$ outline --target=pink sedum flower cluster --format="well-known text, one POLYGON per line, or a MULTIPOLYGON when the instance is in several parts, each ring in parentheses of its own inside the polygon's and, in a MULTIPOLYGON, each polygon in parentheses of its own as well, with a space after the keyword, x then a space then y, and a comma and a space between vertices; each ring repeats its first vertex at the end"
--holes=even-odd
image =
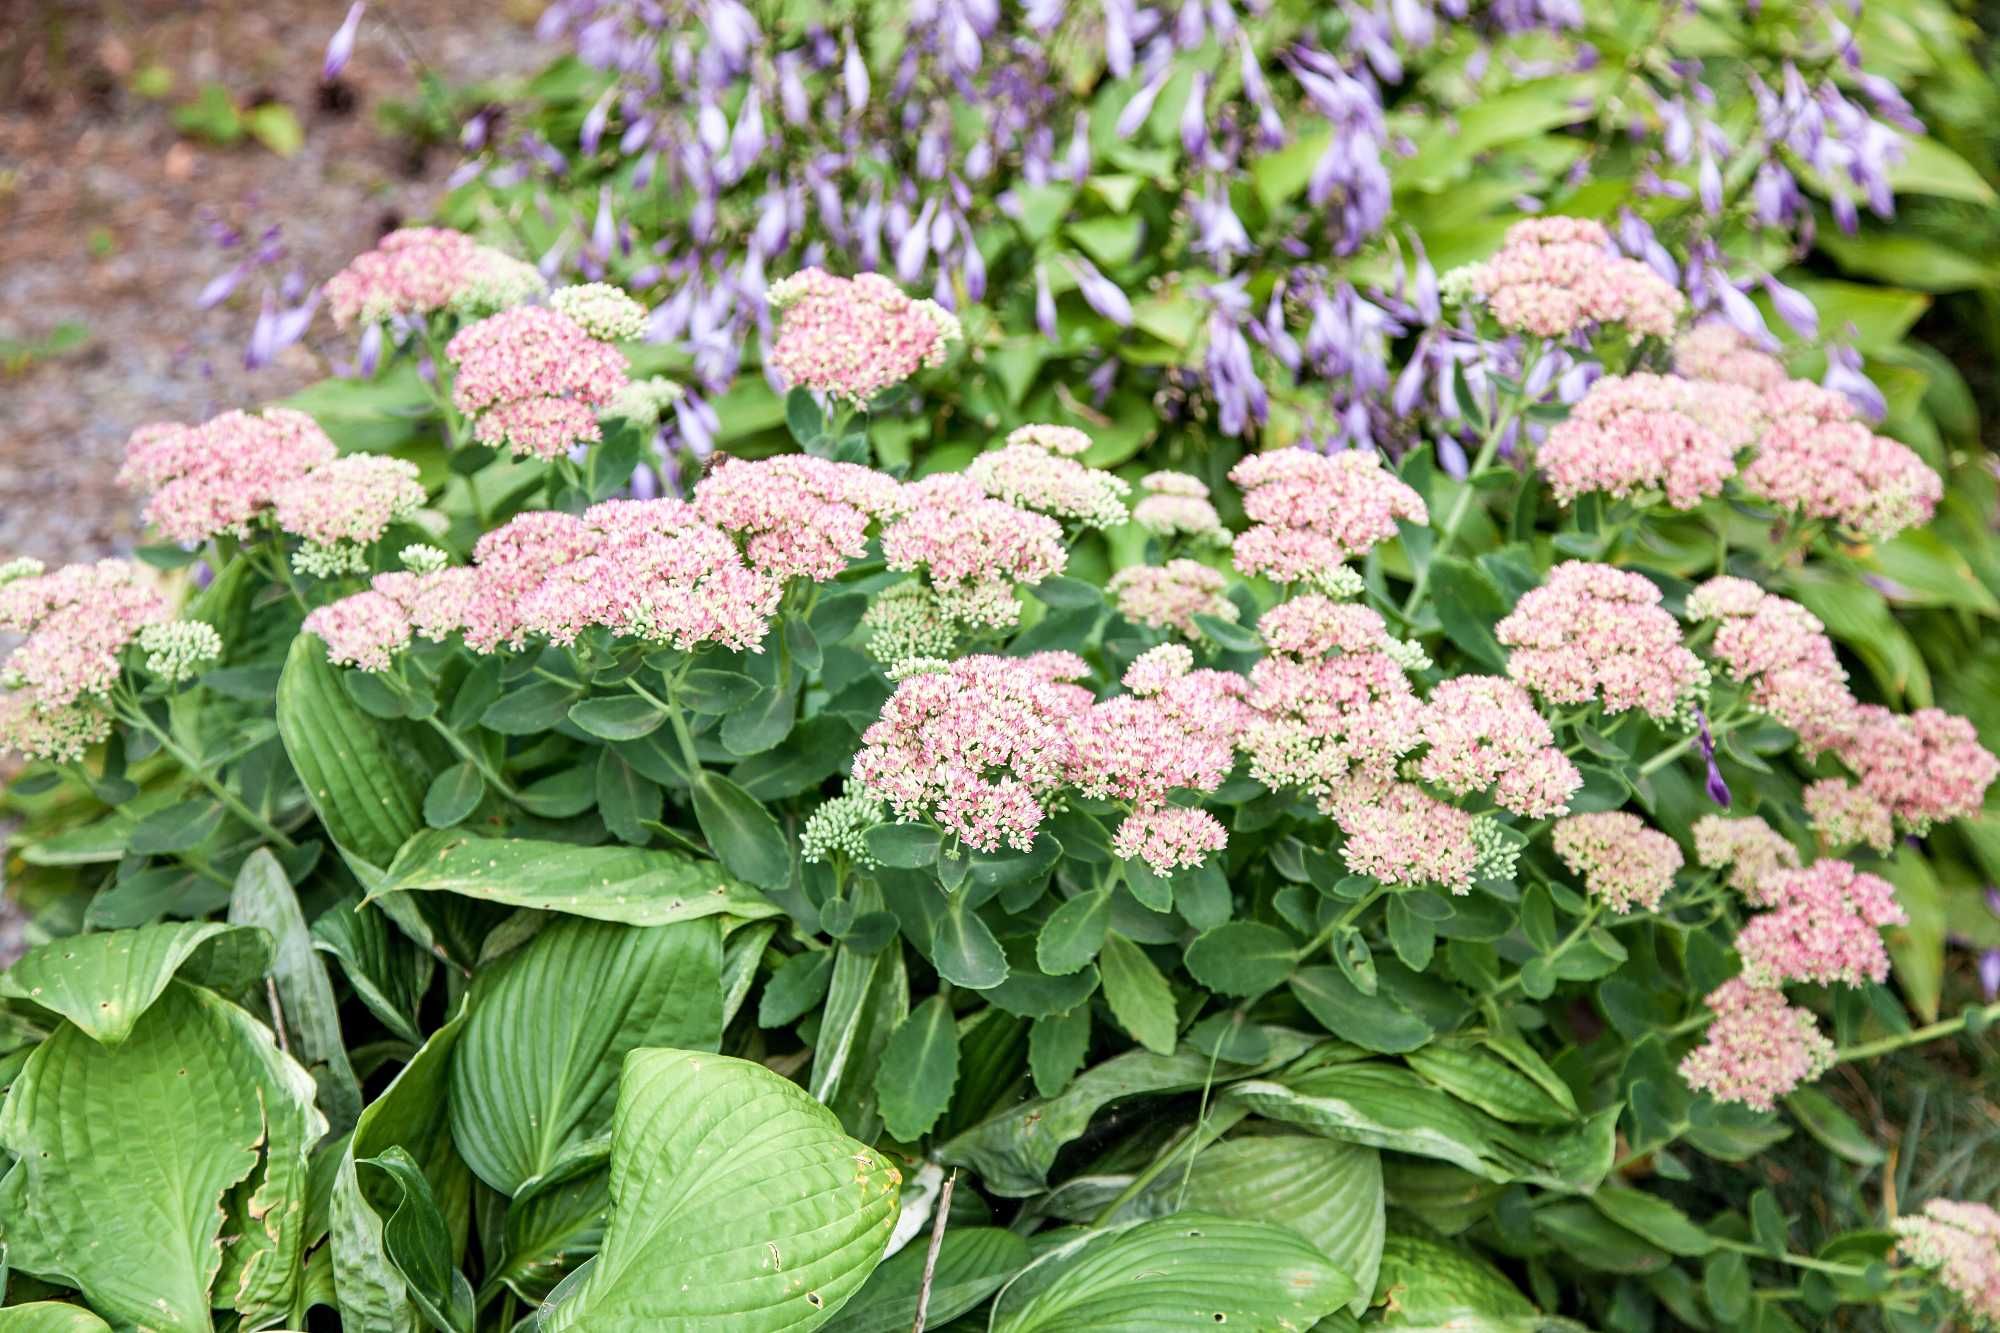
POLYGON ((1678 1070, 1691 1088, 1706 1092, 1719 1101, 1737 1102, 1759 1111, 1773 1110, 1776 1100, 1801 1084, 1816 1079, 1834 1064, 1835 1050, 1809 1011, 1788 1004, 1780 991, 1756 987, 1740 977, 1726 982, 1707 997, 1706 1003, 1715 1015, 1703 1043, 1683 1059, 1678 1070))
POLYGON ((275 489, 271 500, 279 527, 319 547, 366 545, 382 537, 392 523, 405 519, 423 505, 428 495, 418 479, 417 465, 404 460, 375 455, 359 454, 334 459, 275 489))
POLYGON ((1295 785, 1319 800, 1324 810, 1355 796, 1348 779, 1357 777, 1379 785, 1393 779, 1398 762, 1420 744, 1424 709, 1398 660, 1378 648, 1321 657, 1294 656, 1276 651, 1252 666, 1246 702, 1251 711, 1238 741, 1254 777, 1274 789, 1295 785))
POLYGON ((1642 575, 1601 564, 1569 561, 1552 568, 1543 585, 1526 593, 1511 613, 1494 626, 1498 642, 1510 648, 1508 675, 1549 702, 1573 705, 1599 701, 1607 714, 1637 708, 1657 719, 1674 718, 1706 687, 1707 675, 1699 659, 1682 644, 1678 624, 1660 605, 1660 590, 1642 575))
POLYGON ((1174 559, 1163 565, 1130 566, 1113 574, 1106 587, 1120 614, 1133 623, 1156 629, 1169 629, 1193 640, 1202 636, 1194 617, 1202 614, 1233 622, 1239 620, 1239 610, 1226 594, 1228 580, 1221 572, 1190 559, 1174 559))
POLYGON ((1918 1267, 1934 1271, 1939 1283, 1959 1300, 1976 1330, 2000 1329, 2000 1212, 1985 1204, 1937 1199, 1926 1202, 1922 1213, 1896 1218, 1892 1224, 1899 1254, 1918 1267))
POLYGON ((1360 653, 1387 649, 1392 643, 1382 616, 1370 608, 1354 603, 1339 602, 1315 592, 1291 598, 1262 615, 1256 627, 1272 652, 1300 658, 1318 658, 1334 652, 1360 653))
POLYGON ((980 655, 961 658, 940 670, 905 678, 865 732, 853 765, 852 788, 889 806, 899 821, 929 820, 974 850, 992 852, 1004 845, 1028 851, 1046 814, 1045 802, 1063 787, 1076 763, 1075 729, 1092 707, 1090 691, 1070 682, 1088 672, 1081 660, 1068 653, 1043 653, 1019 659, 980 655))
POLYGON ((902 485, 875 469, 803 455, 782 455, 753 462, 723 460, 700 481, 694 492, 694 507, 706 521, 744 538, 746 554, 752 566, 780 579, 805 578, 819 583, 833 579, 866 551, 869 526, 907 511, 902 485))
POLYGON ((224 534, 244 536, 282 488, 336 457, 337 448, 310 416, 290 409, 270 408, 258 414, 230 411, 194 427, 165 424, 143 425, 130 437, 118 479, 128 487, 151 491, 143 516, 170 541, 193 545, 224 534))
POLYGON ((978 483, 961 474, 938 474, 904 486, 903 497, 908 509, 883 531, 882 546, 889 569, 925 572, 932 588, 949 595, 960 619, 998 628, 1013 624, 1019 612, 1012 591, 1016 583, 1034 584, 1061 572, 1067 561, 1061 526, 1054 520, 987 496, 978 483))
POLYGON ((1415 767, 1417 776, 1425 782, 1459 796, 1492 788, 1494 802, 1503 809, 1534 819, 1567 814, 1569 800, 1583 784, 1582 772, 1554 745, 1554 733, 1523 688, 1504 678, 1469 675, 1440 682, 1426 703, 1421 728, 1426 751, 1415 767))
POLYGON ((145 627, 172 619, 167 602, 144 582, 141 567, 119 559, 67 566, 52 573, 29 573, 0 582, 0 630, 25 635, 0 671, 8 692, 0 701, 0 750, 12 749, 30 757, 73 761, 108 734, 109 720, 98 702, 119 679, 121 654, 145 627))
POLYGON ((1521 221, 1508 229, 1500 252, 1470 270, 1466 277, 1503 330, 1559 339, 1597 324, 1617 324, 1636 335, 1670 338, 1686 303, 1681 293, 1641 262, 1614 254, 1608 233, 1596 221, 1555 215, 1521 221))
POLYGON ((1799 604, 1768 593, 1750 580, 1721 575, 1698 586, 1686 601, 1689 618, 1717 622, 1710 650, 1732 678, 1748 686, 1748 704, 1798 733, 1816 750, 1849 726, 1856 706, 1834 648, 1820 621, 1799 604))
POLYGON ((1606 377, 1594 383, 1564 421, 1552 428, 1536 457, 1559 503, 1567 505, 1584 493, 1602 493, 1621 500, 1643 492, 1662 492, 1672 508, 1686 510, 1722 493, 1726 480, 1736 472, 1736 454, 1754 438, 1759 421, 1757 393, 1737 386, 1649 374, 1606 377))
POLYGON ((859 405, 922 369, 943 364, 949 344, 961 338, 957 319, 933 301, 912 299, 886 277, 870 272, 846 280, 810 267, 771 285, 767 297, 771 310, 779 316, 779 330, 766 359, 781 381, 859 405))
POLYGON ((1468 893, 1480 860, 1473 815, 1434 797, 1413 783, 1364 777, 1350 779, 1340 785, 1325 806, 1345 837, 1340 853, 1349 870, 1389 885, 1436 884, 1456 894, 1468 893))
POLYGON ((1769 419, 1740 478, 1746 494, 1811 520, 1826 520, 1866 540, 1884 541, 1909 527, 1928 522, 1942 496, 1942 479, 1908 447, 1879 435, 1853 417, 1846 399, 1818 386, 1794 381, 1766 393, 1764 410, 1769 419))
POLYGON ((1129 483, 1111 473, 1088 467, 1072 458, 1031 443, 1011 444, 976 457, 964 473, 989 496, 1024 509, 1077 523, 1083 527, 1102 529, 1118 526, 1129 518, 1126 499, 1130 491, 1129 483))
POLYGON ((1207 856, 1226 847, 1227 830, 1214 815, 1201 809, 1165 806, 1132 813, 1113 834, 1112 851, 1125 860, 1141 860, 1157 874, 1168 875, 1180 869, 1198 868, 1205 863, 1207 856))
POLYGON ((1555 823, 1550 840, 1559 858, 1572 873, 1583 875, 1587 892, 1605 901, 1616 913, 1656 909, 1673 884, 1674 877, 1684 863, 1680 848, 1669 836, 1645 825, 1638 817, 1626 811, 1602 811, 1569 816, 1555 823))
POLYGON ((1391 474, 1374 452, 1354 450, 1328 455, 1301 448, 1287 448, 1244 458, 1230 471, 1230 479, 1242 489, 1245 512, 1255 525, 1234 540, 1235 566, 1247 575, 1263 574, 1280 583, 1304 583, 1330 591, 1341 590, 1346 561, 1397 535, 1397 519, 1426 526, 1429 514, 1420 495, 1391 474))
POLYGON ((1190 474, 1173 471, 1159 471, 1147 475, 1140 483, 1145 495, 1133 506, 1131 520, 1151 535, 1164 539, 1187 538, 1219 545, 1228 545, 1232 537, 1222 523, 1206 484, 1190 474))
POLYGON ((338 327, 375 323, 392 317, 422 319, 447 310, 462 315, 482 314, 530 299, 543 291, 544 283, 535 268, 449 229, 418 227, 390 232, 372 250, 358 256, 325 284, 324 294, 338 327))
POLYGON ((1697 820, 1692 828, 1697 863, 1708 869, 1729 869, 1728 884, 1747 897, 1754 895, 1761 880, 1773 871, 1800 866, 1799 851, 1758 816, 1732 818, 1710 813, 1697 820))
POLYGON ((455 368, 452 392, 455 407, 474 421, 474 437, 482 444, 509 447, 516 455, 550 459, 564 455, 572 446, 601 438, 595 410, 609 405, 628 384, 625 359, 615 348, 594 338, 571 318, 547 307, 521 307, 507 310, 467 327, 452 338, 445 351, 455 368))
POLYGON ((1674 372, 1691 379, 1738 386, 1761 393, 1781 386, 1788 378, 1784 364, 1725 321, 1713 320, 1696 325, 1676 341, 1673 351, 1674 372))
POLYGON ((1861 704, 1853 709, 1850 726, 1831 743, 1838 758, 1858 777, 1860 790, 1889 812, 1899 827, 1920 836, 1934 824, 1971 817, 1979 813, 1987 790, 2000 772, 2000 761, 1980 744, 1976 730, 1968 720, 1931 707, 1903 716, 1877 705, 1861 704))
POLYGON ((1811 783, 1802 792, 1802 802, 1821 846, 1829 851, 1857 845, 1866 845, 1886 856, 1894 846, 1894 827, 1890 811, 1863 788, 1837 778, 1828 778, 1811 783))
POLYGON ((1879 932, 1882 927, 1908 923, 1890 884, 1876 875, 1860 872, 1843 860, 1820 860, 1805 868, 1776 870, 1759 879, 1752 898, 1771 909, 1753 918, 1739 934, 1735 946, 1745 965, 1744 977, 1754 985, 1774 988, 1793 982, 1858 986, 1887 979, 1890 961, 1879 932))

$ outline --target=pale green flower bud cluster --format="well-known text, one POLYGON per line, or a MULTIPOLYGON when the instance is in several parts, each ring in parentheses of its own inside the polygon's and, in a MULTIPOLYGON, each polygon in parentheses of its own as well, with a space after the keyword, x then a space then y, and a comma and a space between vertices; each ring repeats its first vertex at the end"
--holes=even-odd
POLYGON ((624 341, 637 338, 645 329, 648 312, 645 306, 617 287, 603 283, 589 283, 559 289, 550 298, 551 307, 577 324, 593 337, 605 341, 624 341))
POLYGON ((883 822, 883 809, 878 802, 864 795, 846 794, 824 802, 806 819, 800 834, 801 857, 808 863, 830 862, 836 856, 842 857, 857 867, 872 868, 877 864, 866 848, 865 837, 867 830, 883 822))
POLYGON ((141 628, 137 637, 138 646, 146 653, 144 667, 149 673, 171 683, 178 684, 193 678, 208 665, 221 659, 224 649, 221 637, 211 625, 199 621, 174 621, 147 625, 141 628))

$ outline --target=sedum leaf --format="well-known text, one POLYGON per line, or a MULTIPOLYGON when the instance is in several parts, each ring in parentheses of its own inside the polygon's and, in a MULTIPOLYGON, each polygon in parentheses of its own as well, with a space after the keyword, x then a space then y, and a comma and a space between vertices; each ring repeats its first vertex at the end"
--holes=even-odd
POLYGON ((854 1295, 878 1262, 896 1218, 900 1176, 881 1156, 845 1135, 832 1114, 792 1083, 755 1063, 704 1053, 657 1049, 637 1051, 627 1058, 612 1131, 611 1214, 602 1251, 543 1317, 546 1333, 641 1327, 667 1333, 729 1328, 734 1333, 769 1333, 817 1328, 854 1295))
POLYGON ((959 1070, 958 1034, 948 998, 936 994, 917 1006, 891 1033, 874 1076, 876 1094, 886 1130, 896 1140, 912 1144, 929 1132, 949 1106, 959 1070))
POLYGON ((1105 997, 1119 1023, 1148 1050, 1163 1056, 1174 1051, 1179 1018, 1172 990, 1166 980, 1139 946, 1116 933, 1106 936, 1099 960, 1100 977, 1105 997))

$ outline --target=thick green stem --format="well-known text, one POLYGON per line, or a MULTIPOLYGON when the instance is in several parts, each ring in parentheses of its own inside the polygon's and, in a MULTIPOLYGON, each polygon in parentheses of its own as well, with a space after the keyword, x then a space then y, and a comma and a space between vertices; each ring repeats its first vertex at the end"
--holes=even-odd
POLYGON ((1863 1265, 1839 1263, 1788 1252, 1773 1254, 1752 1243, 1721 1238, 1713 1238, 1717 1248, 1734 1251, 1750 1257, 1768 1260, 1807 1270, 1845 1277, 1864 1278, 1869 1270, 1863 1265))
MULTIPOLYGON (((1589 908, 1577 924, 1555 947, 1546 957, 1552 962, 1561 957, 1595 925, 1603 909, 1602 902, 1593 900, 1589 908)), ((1522 981, 1522 974, 1519 971, 1502 981, 1487 995, 1486 999, 1494 999, 1507 993, 1522 981)))
POLYGON ((1641 765, 1638 771, 1640 776, 1647 776, 1677 759, 1695 745, 1698 740, 1698 733, 1692 732, 1679 741, 1656 754, 1641 765))
MULTIPOLYGON (((1468 470, 1462 489, 1438 529, 1435 543, 1429 557, 1418 571, 1412 587, 1401 609, 1401 617, 1406 624, 1411 621, 1427 590, 1431 569, 1450 549, 1470 509, 1477 490, 1473 480, 1493 462, 1501 439, 1523 405, 1520 396, 1514 396, 1500 408, 1494 421, 1484 436, 1468 470)), ((1524 374, 1533 368, 1530 360, 1524 368, 1524 374)), ((1539 347, 1533 352, 1538 359, 1539 347)))
POLYGON ((124 713, 124 720, 155 738, 161 749, 176 761, 187 774, 210 791, 227 810, 267 839, 286 850, 294 850, 297 845, 291 838, 253 810, 225 786, 168 734, 153 724, 143 711, 136 707, 124 713))
POLYGON ((1837 1062, 1843 1063, 1870 1058, 1959 1033, 1976 1020, 1989 1023, 2000 1021, 2000 1001, 1987 1005, 1968 1008, 1953 1018, 1940 1021, 1915 1030, 1839 1049, 1836 1055, 1837 1062))
POLYGON ((470 745, 451 728, 433 715, 425 719, 435 732, 464 760, 472 764, 489 786, 508 799, 518 797, 518 791, 493 768, 482 753, 470 745))

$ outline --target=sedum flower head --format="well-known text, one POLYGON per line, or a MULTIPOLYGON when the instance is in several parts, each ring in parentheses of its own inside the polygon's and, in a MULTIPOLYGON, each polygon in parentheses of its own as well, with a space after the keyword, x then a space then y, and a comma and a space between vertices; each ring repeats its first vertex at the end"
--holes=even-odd
POLYGON ((1124 523, 1129 516, 1126 504, 1130 484, 1111 473, 1085 466, 1073 459, 1032 444, 1015 444, 975 457, 965 473, 993 498, 1062 520, 1070 520, 1088 528, 1109 528, 1124 523))
POLYGON ((1706 686, 1706 672, 1699 659, 1682 644, 1678 624, 1660 605, 1660 590, 1642 575, 1600 564, 1572 561, 1555 566, 1541 587, 1529 591, 1494 628, 1498 641, 1509 648, 1508 675, 1549 702, 1574 705, 1599 700, 1607 714, 1637 708, 1658 719, 1678 718, 1706 686))
POLYGON ((1114 573, 1106 586, 1120 614, 1133 623, 1157 629, 1168 629, 1194 640, 1203 636, 1194 616, 1211 615, 1233 623, 1241 613, 1226 595, 1228 580, 1223 573, 1193 560, 1177 559, 1160 566, 1131 566, 1114 573))
POLYGON ((416 463, 380 455, 356 454, 334 459, 275 489, 271 499, 280 528, 321 547, 366 545, 380 538, 393 523, 409 518, 427 499, 416 463))
POLYGON ((621 289, 606 283, 597 282, 563 287, 552 294, 549 303, 554 310, 570 319, 592 337, 606 342, 627 341, 638 337, 645 331, 648 314, 646 307, 621 289))
POLYGON ((1831 741, 1835 753, 1858 778, 1861 789, 1889 811, 1899 827, 1920 836, 1935 824, 1974 816, 1982 808, 1986 791, 2000 772, 2000 761, 1980 744, 1976 730, 1968 720, 1931 707, 1902 716, 1876 705, 1856 705, 1849 728, 1831 741))
POLYGON ((138 647, 145 653, 144 666, 146 671, 170 683, 178 684, 192 678, 208 665, 221 659, 224 649, 221 637, 213 627, 202 621, 172 621, 146 625, 140 629, 137 638, 138 647))
POLYGON ((1328 455, 1301 448, 1289 448, 1243 458, 1228 475, 1244 492, 1244 510, 1254 525, 1234 540, 1235 565, 1246 574, 1264 574, 1281 583, 1303 582, 1339 595, 1336 570, 1352 575, 1343 562, 1396 535, 1398 519, 1420 525, 1428 524, 1428 512, 1420 495, 1385 469, 1376 453, 1354 450, 1328 455))
POLYGON ((1887 978, 1890 963, 1879 928, 1908 922, 1888 882, 1839 860, 1821 860, 1806 868, 1773 871, 1759 880, 1752 898, 1772 909, 1753 918, 1739 933, 1735 945, 1744 962, 1744 974, 1753 984, 1773 987, 1793 982, 1858 986, 1887 978))
POLYGON ((1826 778, 1807 785, 1802 794, 1803 804, 1822 849, 1837 850, 1857 845, 1867 845, 1883 856, 1889 854, 1894 844, 1893 820, 1889 809, 1860 786, 1835 778, 1826 778))
POLYGON ((820 583, 834 578, 865 552, 870 524, 905 512, 904 488, 890 477, 863 466, 804 455, 783 455, 753 462, 725 461, 713 468, 696 487, 693 503, 704 519, 743 538, 750 565, 779 579, 806 578, 820 583))
POLYGON ((46 567, 42 561, 31 557, 17 557, 0 563, 0 587, 22 579, 38 576, 45 572, 46 567))
POLYGON ((369 589, 317 608, 304 617, 303 629, 324 641, 330 662, 373 672, 389 670, 394 656, 410 644, 413 626, 403 607, 384 593, 369 589))
POLYGON ((336 457, 336 447, 310 416, 293 410, 273 408, 258 414, 231 411, 193 428, 161 423, 139 427, 129 439, 118 479, 126 486, 151 492, 144 511, 145 518, 170 540, 191 545, 228 532, 243 537, 280 489, 336 457))
POLYGON ((1748 703, 1801 735, 1815 750, 1849 727, 1856 703, 1846 684, 1847 676, 1820 621, 1799 604, 1767 593, 1749 580, 1722 575, 1698 586, 1686 601, 1689 618, 1718 622, 1710 651, 1732 678, 1749 686, 1748 703))
POLYGON ((933 301, 912 299, 887 278, 873 272, 844 280, 813 267, 773 283, 766 298, 779 319, 779 328, 766 362, 784 383, 860 404, 912 376, 921 368, 941 365, 949 344, 962 339, 957 319, 933 301))
POLYGON ((1729 868, 1728 883, 1747 897, 1755 896, 1757 884, 1772 871, 1800 866, 1799 851, 1758 816, 1734 818, 1709 813, 1696 820, 1692 832, 1698 865, 1712 869, 1729 868))
POLYGON ((451 558, 447 552, 435 546, 421 543, 413 543, 402 548, 398 553, 398 561, 407 570, 414 574, 429 574, 442 570, 450 564, 451 558))
POLYGON ((1678 845, 1667 835, 1646 826, 1638 817, 1622 810, 1572 815, 1556 822, 1550 839, 1558 856, 1569 870, 1584 877, 1586 889, 1619 912, 1656 909, 1684 861, 1678 845))
POLYGON ((1933 1271, 1939 1283, 1961 1303, 1973 1329, 1986 1333, 2000 1328, 2000 1212, 1985 1204, 1934 1199, 1926 1203, 1922 1213, 1898 1218, 1891 1225, 1898 1238, 1897 1252, 1918 1267, 1933 1271))
POLYGON ((1706 1092, 1719 1101, 1740 1103, 1759 1111, 1770 1111, 1778 1098, 1817 1078, 1833 1065, 1836 1052, 1809 1011, 1790 1005, 1778 990, 1757 987, 1741 977, 1728 981, 1707 997, 1706 1004, 1715 1014, 1703 1044, 1682 1060, 1678 1071, 1691 1088, 1706 1092))
POLYGON ((607 415, 627 418, 643 427, 656 426, 668 410, 686 397, 685 389, 677 382, 661 375, 631 381, 615 394, 605 410, 607 415))
POLYGON ((520 455, 554 459, 575 444, 600 439, 595 410, 609 405, 628 384, 624 356, 565 315, 547 307, 523 306, 504 311, 463 329, 447 344, 446 355, 454 363, 453 400, 458 410, 474 418, 475 439, 490 445, 505 445, 520 455))
POLYGON ((397 317, 420 319, 445 311, 470 316, 489 313, 532 298, 544 290, 544 282, 535 268, 453 230, 421 227, 394 231, 328 281, 323 291, 336 322, 341 328, 397 317))
POLYGON ((1131 519, 1146 531, 1161 538, 1185 537, 1217 545, 1228 545, 1232 539, 1209 496, 1209 488, 1196 477, 1182 472, 1162 471, 1149 474, 1140 482, 1145 494, 1132 509, 1131 519))
POLYGON ((1440 682, 1425 705, 1421 729, 1427 749, 1415 768, 1419 779, 1458 796, 1491 788, 1495 803, 1503 809, 1535 819, 1567 814, 1569 800, 1583 784, 1582 774, 1554 743, 1554 734, 1524 689, 1505 678, 1471 675, 1440 682))
POLYGON ((0 584, 0 629, 26 636, 6 660, 5 677, 10 692, 0 704, 0 749, 13 749, 32 758, 75 759, 107 734, 109 722, 99 702, 119 677, 121 653, 144 628, 169 619, 167 602, 143 582, 140 567, 123 560, 107 560, 92 564, 70 565, 49 573, 24 575, 0 584))
POLYGON ((871 656, 891 667, 917 660, 934 660, 949 657, 957 641, 960 626, 941 607, 937 594, 919 582, 911 581, 891 586, 873 599, 860 622, 869 633, 866 647, 871 656))
POLYGON ((1617 324, 1635 335, 1670 338, 1686 301, 1679 292, 1642 262, 1615 255, 1603 226, 1587 219, 1553 216, 1525 220, 1509 228, 1500 251, 1459 278, 1456 284, 1483 298, 1495 321, 1506 331, 1559 339, 1599 324, 1617 324))
POLYGON ((1325 805, 1345 837, 1340 853, 1349 870, 1390 885, 1435 884, 1461 895, 1468 892, 1483 858, 1475 817, 1434 797, 1412 783, 1355 778, 1339 785, 1325 805))
POLYGON ((1178 870, 1201 867, 1209 854, 1222 850, 1227 844, 1227 830, 1213 814, 1196 808, 1165 806, 1131 813, 1113 834, 1113 854, 1125 860, 1141 860, 1156 874, 1169 875, 1178 870))
POLYGON ((1695 326, 1676 341, 1673 351, 1674 372, 1691 379, 1746 388, 1761 393, 1783 384, 1788 376, 1781 360, 1756 346, 1750 339, 1724 320, 1710 320, 1695 326))
POLYGON ((1818 386, 1794 382, 1766 392, 1764 410, 1769 419, 1742 474, 1743 489, 1751 496, 1809 519, 1827 520, 1866 540, 1881 541, 1929 520, 1942 496, 1942 480, 1910 448, 1873 432, 1853 417, 1845 399, 1818 386))
POLYGON ((1054 520, 987 496, 977 483, 962 474, 939 474, 904 486, 903 498, 908 510, 888 524, 882 535, 883 552, 890 570, 925 572, 932 587, 943 594, 969 594, 972 600, 955 599, 955 617, 1003 629, 1019 616, 1012 590, 1016 583, 1034 584, 1062 571, 1067 559, 1060 525, 1054 520))
POLYGON ((1087 452, 1092 443, 1087 433, 1077 428, 1051 424, 1028 424, 1016 428, 1008 434, 1004 443, 1009 446, 1031 446, 1047 452, 1066 457, 1077 457, 1087 452))
POLYGON ((1643 492, 1662 492, 1670 506, 1683 511, 1721 494, 1725 481, 1736 472, 1736 454, 1753 439, 1760 421, 1758 396, 1750 389, 1671 376, 1636 374, 1606 377, 1594 383, 1564 421, 1553 427, 1535 457, 1559 503, 1567 505, 1584 493, 1600 493, 1621 499, 1643 492))
POLYGON ((806 862, 827 863, 840 856, 857 867, 873 868, 877 863, 866 847, 865 832, 883 821, 883 808, 879 802, 863 794, 849 793, 824 802, 807 817, 800 831, 801 858, 806 862))

